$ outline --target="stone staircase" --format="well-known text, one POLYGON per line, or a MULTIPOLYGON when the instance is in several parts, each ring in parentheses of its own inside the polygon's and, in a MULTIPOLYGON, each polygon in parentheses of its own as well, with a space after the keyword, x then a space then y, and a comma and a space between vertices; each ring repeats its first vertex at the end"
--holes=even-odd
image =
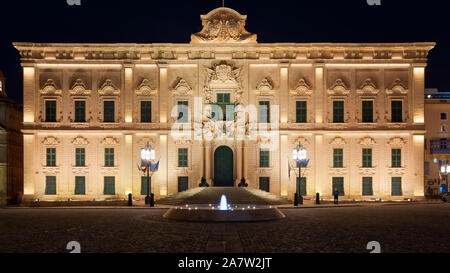
POLYGON ((271 205, 278 205, 291 203, 290 201, 282 197, 265 192, 258 189, 230 187, 198 187, 174 194, 156 201, 156 204, 169 205, 199 204, 217 204, 219 201, 222 194, 225 194, 230 204, 248 204, 271 205))

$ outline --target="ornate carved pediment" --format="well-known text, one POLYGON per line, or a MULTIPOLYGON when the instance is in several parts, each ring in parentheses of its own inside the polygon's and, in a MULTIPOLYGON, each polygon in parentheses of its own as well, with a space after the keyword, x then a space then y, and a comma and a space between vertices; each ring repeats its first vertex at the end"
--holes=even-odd
POLYGON ((392 147, 401 147, 405 145, 406 145, 406 140, 400 137, 393 137, 388 140, 388 144, 392 147))
POLYGON ((329 95, 348 95, 350 91, 350 90, 341 78, 336 79, 336 80, 332 86, 331 85, 327 91, 329 95))
POLYGON ((343 175, 347 174, 348 171, 347 168, 329 168, 329 174, 334 175, 343 175))
POLYGON ((386 89, 386 94, 390 94, 388 95, 395 94, 400 94, 402 95, 407 94, 408 90, 407 88, 402 82, 399 78, 396 78, 389 88, 386 89))
POLYGON ((360 94, 374 95, 378 94, 379 91, 376 86, 373 82, 371 78, 367 78, 362 82, 360 86, 357 90, 357 93, 360 94))
POLYGON ((149 96, 156 95, 157 93, 157 91, 151 87, 150 82, 148 79, 144 78, 140 84, 137 87, 135 91, 136 94, 138 95, 149 96))
POLYGON ((117 138, 110 136, 108 136, 106 137, 101 140, 101 144, 105 145, 109 145, 114 146, 112 145, 117 145, 119 144, 119 140, 117 138))
POLYGON ((364 137, 359 140, 359 144, 363 146, 372 146, 376 144, 375 140, 371 137, 364 137))
POLYGON ((294 140, 293 144, 296 146, 299 144, 304 145, 302 146, 306 146, 310 144, 310 143, 306 138, 302 137, 298 137, 298 138, 294 140))
POLYGON ((304 78, 300 78, 297 83, 295 88, 292 90, 290 90, 290 93, 293 95, 311 96, 312 94, 312 88, 308 84, 304 78))
POLYGON ((89 143, 89 141, 85 138, 82 136, 78 136, 74 138, 71 143, 74 145, 88 145, 89 143))
POLYGON ((119 95, 120 92, 118 88, 113 84, 112 80, 108 79, 106 79, 99 89, 98 92, 100 95, 119 95))
POLYGON ((192 93, 192 89, 186 80, 180 77, 177 77, 177 78, 172 86, 172 90, 175 95, 188 95, 192 93))
POLYGON ((268 91, 273 90, 273 82, 271 78, 269 77, 265 77, 257 84, 256 89, 260 91, 268 91))
POLYGON ((358 173, 361 175, 375 175, 376 173, 376 169, 375 167, 369 168, 364 167, 360 167, 358 170, 358 173))
POLYGON ((387 173, 390 175, 398 175, 400 176, 405 174, 406 172, 406 168, 402 167, 403 168, 389 168, 387 169, 387 173))
POLYGON ((191 139, 188 137, 180 137, 182 138, 178 138, 175 140, 175 144, 178 145, 191 145, 193 143, 191 139))
POLYGON ((58 88, 54 80, 50 78, 50 79, 47 80, 40 91, 41 94, 46 95, 60 95, 62 94, 62 90, 58 89, 58 88))
POLYGON ((86 86, 82 79, 78 78, 74 83, 69 91, 70 94, 73 95, 86 95, 90 94, 91 90, 87 90, 86 86))
POLYGON ((333 138, 330 142, 330 145, 338 146, 342 146, 346 144, 347 144, 345 140, 341 137, 337 137, 333 138))
POLYGON ((56 138, 52 136, 47 136, 49 137, 45 137, 42 142, 43 145, 56 145, 60 143, 60 141, 56 138))
POLYGON ((232 90, 234 97, 234 103, 240 103, 241 96, 242 92, 241 83, 241 68, 234 67, 234 66, 223 61, 221 63, 215 64, 210 68, 206 67, 206 83, 203 88, 205 103, 214 103, 213 90, 232 90))
POLYGON ((145 146, 148 142, 150 146, 155 147, 153 139, 150 137, 141 137, 143 138, 139 139, 137 143, 139 147, 142 147, 145 146))
POLYGON ((256 43, 256 34, 248 33, 245 28, 246 15, 242 15, 230 8, 221 7, 213 10, 205 15, 201 15, 203 29, 199 32, 191 35, 191 43, 231 43, 256 43))

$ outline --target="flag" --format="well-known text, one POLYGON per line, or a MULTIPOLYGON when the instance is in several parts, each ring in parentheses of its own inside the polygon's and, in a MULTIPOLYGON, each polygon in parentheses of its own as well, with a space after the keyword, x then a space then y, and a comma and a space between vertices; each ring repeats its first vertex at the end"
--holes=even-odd
POLYGON ((137 165, 138 169, 143 172, 145 173, 147 168, 145 166, 143 167, 138 164, 137 165))
POLYGON ((291 165, 289 161, 289 157, 288 160, 288 176, 290 180, 291 165))
POLYGON ((301 166, 306 168, 308 164, 310 159, 304 161, 303 162, 302 160, 300 164, 303 165, 301 166))
POLYGON ((159 158, 158 161, 154 164, 150 164, 150 171, 153 172, 157 171, 159 167, 159 160, 160 162, 159 158))

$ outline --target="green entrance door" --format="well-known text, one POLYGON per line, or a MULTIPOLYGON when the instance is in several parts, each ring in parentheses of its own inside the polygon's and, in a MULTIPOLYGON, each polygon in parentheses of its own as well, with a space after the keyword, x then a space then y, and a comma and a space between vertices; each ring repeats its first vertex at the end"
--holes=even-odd
POLYGON ((233 175, 233 151, 229 147, 225 146, 220 146, 215 150, 214 155, 214 186, 234 186, 233 175))

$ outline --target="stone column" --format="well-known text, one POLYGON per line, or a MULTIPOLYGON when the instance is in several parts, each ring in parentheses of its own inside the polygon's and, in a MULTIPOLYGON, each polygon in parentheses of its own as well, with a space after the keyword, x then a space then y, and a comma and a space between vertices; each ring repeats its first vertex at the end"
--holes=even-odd
POLYGON ((122 96, 122 98, 124 102, 124 107, 123 109, 126 123, 131 123, 133 120, 133 92, 132 88, 133 70, 132 65, 128 64, 123 66, 125 70, 124 81, 124 96, 122 96))
MULTIPOLYGON (((24 160, 23 164, 24 170, 24 194, 23 199, 28 200, 36 197, 35 178, 38 178, 39 176, 35 174, 35 156, 38 154, 36 150, 35 139, 35 134, 23 134, 23 146, 24 144, 23 152, 24 160)), ((41 182, 44 183, 46 182, 41 182)))
POLYGON ((280 66, 280 94, 279 98, 280 102, 280 123, 283 124, 288 122, 289 104, 288 77, 288 68, 289 64, 287 63, 281 63, 280 66))
POLYGON ((159 193, 162 198, 168 194, 168 135, 166 134, 161 134, 160 137, 160 152, 161 154, 159 170, 159 177, 160 181, 158 181, 159 185, 159 193))
POLYGON ((245 141, 244 140, 242 144, 243 148, 243 177, 248 181, 246 182, 250 185, 249 181, 248 180, 248 157, 247 152, 248 154, 248 149, 247 145, 245 141))
POLYGON ((325 116, 326 110, 323 105, 326 105, 326 97, 324 93, 323 83, 324 81, 323 75, 324 71, 323 64, 315 64, 315 84, 314 86, 315 90, 314 94, 315 98, 315 122, 318 123, 323 123, 325 119, 325 116))
POLYGON ((124 144, 122 150, 123 154, 121 166, 121 174, 122 179, 121 183, 122 187, 120 194, 121 195, 123 194, 126 199, 129 192, 134 195, 140 193, 136 192, 132 193, 133 189, 133 135, 129 134, 124 135, 125 142, 125 146, 124 144))
POLYGON ((238 141, 236 147, 236 184, 234 185, 238 185, 242 177, 242 168, 243 164, 242 157, 242 142, 240 141, 238 141))
MULTIPOLYGON (((421 64, 419 65, 413 65, 413 86, 412 99, 413 103, 409 103, 409 105, 412 105, 413 117, 413 123, 424 123, 424 76, 425 64, 421 64)), ((407 109, 411 109, 409 106, 407 109)), ((407 107, 406 105, 403 107, 407 107)))
POLYGON ((212 186, 211 181, 211 143, 209 142, 205 142, 205 178, 208 184, 209 182, 210 186, 212 186))
POLYGON ((280 137, 280 148, 279 146, 280 151, 279 156, 280 154, 280 193, 283 197, 288 195, 289 180, 288 171, 288 157, 285 155, 289 155, 288 146, 288 135, 284 134, 283 133, 280 137))
POLYGON ((159 112, 160 123, 165 123, 169 120, 168 116, 168 91, 167 66, 165 65, 159 64, 159 95, 159 112))

